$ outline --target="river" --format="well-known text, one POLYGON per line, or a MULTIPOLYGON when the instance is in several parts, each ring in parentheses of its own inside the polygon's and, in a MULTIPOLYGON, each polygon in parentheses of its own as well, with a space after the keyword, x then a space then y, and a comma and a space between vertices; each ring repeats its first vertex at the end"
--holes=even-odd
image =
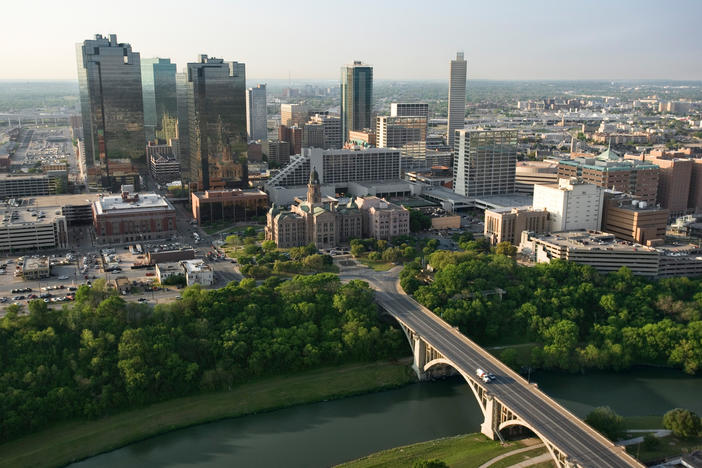
MULTIPOLYGON (((479 431, 482 416, 470 389, 457 378, 444 381, 409 385, 403 388, 333 401, 307 405, 196 426, 161 435, 73 464, 72 468, 113 468, 129 466, 170 467, 304 467, 327 466, 360 457, 379 450, 447 436, 479 431)), ((674 407, 686 407, 702 415, 702 378, 687 376, 675 370, 646 368, 620 374, 598 373, 579 375, 540 372, 532 376, 542 389, 580 417, 585 416, 593 407, 607 405, 624 416, 659 415, 674 407)))

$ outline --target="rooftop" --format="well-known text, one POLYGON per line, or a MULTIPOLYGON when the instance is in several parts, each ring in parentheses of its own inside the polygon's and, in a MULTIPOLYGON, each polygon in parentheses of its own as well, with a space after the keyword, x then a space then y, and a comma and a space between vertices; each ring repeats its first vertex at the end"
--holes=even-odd
POLYGON ((48 207, 44 209, 34 208, 17 208, 7 207, 5 208, 0 208, 0 227, 5 228, 16 228, 24 226, 28 226, 52 224, 61 214, 60 208, 56 207, 48 207))
POLYGON ((550 243, 573 250, 583 250, 592 251, 603 250, 625 252, 641 251, 644 252, 656 252, 655 248, 648 247, 638 244, 617 239, 613 234, 599 231, 583 230, 577 231, 568 231, 534 236, 542 241, 550 243))
POLYGON ((37 258, 29 257, 24 260, 23 270, 30 270, 42 268, 49 268, 49 262, 47 257, 41 257, 37 258))
POLYGON ((210 271, 211 267, 202 260, 196 259, 192 260, 185 260, 181 262, 181 263, 188 273, 196 273, 204 271, 210 271))
POLYGON ((75 205, 90 205, 101 197, 99 193, 86 193, 84 194, 54 195, 30 197, 21 200, 23 207, 29 206, 38 208, 55 207, 59 207, 75 205))
POLYGON ((152 211, 158 209, 175 211, 172 205, 163 197, 154 193, 128 194, 125 198, 126 191, 121 195, 114 195, 104 196, 95 202, 94 205, 98 214, 121 213, 125 213, 143 211, 152 211))

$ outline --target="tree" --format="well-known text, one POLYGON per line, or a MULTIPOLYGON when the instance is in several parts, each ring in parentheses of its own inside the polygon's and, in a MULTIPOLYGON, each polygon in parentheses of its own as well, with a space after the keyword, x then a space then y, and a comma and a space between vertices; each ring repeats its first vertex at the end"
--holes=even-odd
POLYGON ((625 435, 626 428, 623 418, 608 407, 598 407, 589 413, 585 419, 585 422, 597 430, 611 440, 616 441, 625 435))
POLYGON ((229 245, 236 246, 238 246, 242 244, 242 242, 239 236, 237 235, 230 235, 225 238, 225 242, 229 245))
POLYGON ((353 257, 357 258, 361 256, 365 251, 366 250, 363 244, 357 243, 359 244, 355 244, 351 245, 351 253, 353 257))
POLYGON ((665 428, 671 430, 674 435, 687 438, 697 436, 702 429, 700 419, 694 412, 686 409, 677 408, 667 412, 663 418, 663 424, 665 428))
POLYGON ((410 232, 417 232, 429 229, 431 226, 431 218, 423 213, 419 210, 409 208, 410 216, 410 232))
POLYGON ((270 252, 275 251, 277 247, 274 240, 266 240, 262 242, 261 246, 264 252, 270 252))
POLYGON ((165 285, 184 286, 186 285, 186 278, 185 274, 180 273, 182 274, 175 274, 170 276, 163 281, 164 286, 165 285))
POLYGON ((448 468, 449 466, 444 462, 438 459, 432 459, 428 460, 418 460, 413 463, 412 468, 448 468))
POLYGON ((498 255, 502 255, 510 257, 514 257, 517 252, 517 248, 507 241, 504 241, 497 244, 495 248, 495 253, 498 255))

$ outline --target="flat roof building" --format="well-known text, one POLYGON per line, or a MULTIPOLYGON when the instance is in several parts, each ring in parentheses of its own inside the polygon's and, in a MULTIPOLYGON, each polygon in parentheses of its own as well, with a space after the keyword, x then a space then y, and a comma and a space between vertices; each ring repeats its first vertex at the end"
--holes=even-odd
POLYGON ((600 228, 602 221, 603 189, 596 185, 573 178, 569 179, 560 179, 557 185, 535 185, 532 205, 535 210, 547 210, 550 214, 547 232, 556 232, 583 229, 595 230, 600 228))
POLYGON ((541 185, 558 184, 557 166, 558 162, 545 160, 543 161, 519 161, 516 163, 515 180, 515 191, 522 193, 534 194, 534 185, 541 184, 541 185))
POLYGON ((614 234, 617 238, 646 245, 647 243, 662 244, 665 239, 666 227, 669 216, 669 210, 624 196, 618 196, 612 197, 606 196, 602 219, 602 230, 614 234))
POLYGON ((548 263, 553 259, 561 259, 591 266, 601 273, 608 273, 617 271, 623 266, 628 267, 635 275, 654 277, 658 275, 659 265, 659 253, 656 249, 618 240, 613 234, 593 230, 589 231, 573 231, 550 234, 535 235, 526 231, 522 233, 522 238, 519 248, 522 253, 530 256, 539 263, 548 263))
POLYGON ((659 177, 659 167, 649 162, 624 159, 621 155, 612 150, 608 149, 596 157, 579 157, 569 160, 561 160, 558 165, 558 178, 570 178, 574 177, 606 189, 610 189, 633 195, 638 199, 652 204, 656 203, 659 177))
POLYGON ((105 196, 93 203, 93 220, 96 236, 99 243, 118 243, 168 238, 176 234, 176 216, 174 208, 166 198, 154 193, 130 193, 126 186, 121 195, 113 196, 105 196))
POLYGON ((510 129, 494 129, 488 130, 477 129, 473 130, 456 130, 454 142, 454 177, 453 186, 456 193, 469 197, 473 197, 511 193, 515 192, 515 172, 517 157, 517 131, 510 129))
POLYGON ((15 251, 60 248, 67 248, 68 242, 66 217, 62 215, 57 208, 18 208, 9 207, 0 209, 0 251, 15 251))
POLYGON ((203 192, 195 192, 191 193, 192 214, 199 224, 204 224, 222 220, 228 220, 234 222, 250 221, 259 216, 265 216, 268 209, 268 195, 260 190, 246 190, 235 189, 231 190, 210 190, 203 192))
POLYGON ((213 269, 202 260, 198 259, 194 259, 192 260, 187 260, 181 261, 181 264, 185 273, 187 286, 190 286, 195 284, 199 284, 203 286, 208 286, 214 283, 213 269))
POLYGON ((512 209, 492 210, 485 210, 484 215, 484 236, 494 245, 503 242, 509 242, 517 246, 521 241, 521 235, 523 231, 528 231, 538 234, 548 232, 549 226, 549 213, 545 209, 537 210, 530 208, 510 208, 512 209))
POLYGON ((24 280, 34 280, 46 278, 50 277, 50 265, 47 257, 38 257, 40 258, 26 257, 22 269, 22 276, 24 280))

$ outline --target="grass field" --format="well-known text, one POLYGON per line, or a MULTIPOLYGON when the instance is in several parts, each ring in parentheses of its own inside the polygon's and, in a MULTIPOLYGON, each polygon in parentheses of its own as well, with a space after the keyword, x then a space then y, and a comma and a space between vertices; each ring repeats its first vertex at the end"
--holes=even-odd
POLYGON ((503 447, 500 443, 487 439, 483 434, 469 434, 454 437, 439 439, 391 449, 375 453, 365 457, 340 465, 339 468, 367 468, 371 467, 394 468, 411 467, 415 461, 436 459, 441 460, 453 468, 476 468, 495 457, 525 446, 524 442, 520 441, 511 442, 503 447))
POLYGON ((372 269, 376 271, 387 271, 393 268, 395 265, 394 263, 381 261, 376 261, 370 260, 366 258, 356 258, 355 260, 360 263, 367 266, 372 269))
POLYGON ((412 382, 414 378, 407 361, 401 362, 384 362, 356 364, 313 370, 289 376, 272 377, 233 387, 231 391, 202 394, 167 401, 96 420, 72 420, 54 426, 46 430, 0 445, 0 466, 40 468, 62 466, 74 461, 117 448, 148 437, 175 429, 220 419, 273 410, 279 408, 336 398, 401 386, 412 382))
POLYGON ((680 438, 673 436, 659 438, 659 443, 654 447, 648 449, 642 444, 627 446, 627 451, 631 454, 636 457, 644 463, 661 460, 666 458, 673 457, 688 453, 697 450, 702 450, 702 437, 686 439, 680 438))

